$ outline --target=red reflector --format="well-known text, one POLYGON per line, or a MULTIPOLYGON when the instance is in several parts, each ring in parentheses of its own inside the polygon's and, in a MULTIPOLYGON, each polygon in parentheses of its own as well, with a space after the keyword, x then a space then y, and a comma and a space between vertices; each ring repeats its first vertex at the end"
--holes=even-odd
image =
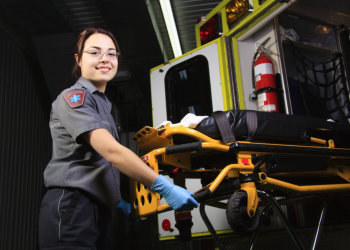
POLYGON ((145 156, 141 159, 145 162, 147 162, 150 158, 150 156, 148 155, 145 156))
POLYGON ((201 43, 202 45, 207 43, 217 38, 221 35, 221 31, 220 30, 221 28, 219 24, 219 18, 218 14, 216 14, 205 23, 200 29, 200 35, 201 43))
POLYGON ((178 174, 182 172, 182 169, 178 168, 176 168, 172 170, 172 172, 174 175, 178 174))
POLYGON ((162 223, 162 227, 164 231, 168 231, 170 229, 171 225, 170 221, 168 219, 164 219, 162 223))
POLYGON ((241 160, 244 165, 249 165, 249 160, 247 159, 243 159, 241 160))

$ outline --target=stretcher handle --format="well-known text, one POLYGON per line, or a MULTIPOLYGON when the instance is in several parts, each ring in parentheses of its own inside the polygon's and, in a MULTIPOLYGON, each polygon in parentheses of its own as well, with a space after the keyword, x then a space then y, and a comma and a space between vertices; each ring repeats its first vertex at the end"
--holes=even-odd
POLYGON ((166 153, 167 155, 184 152, 199 151, 203 150, 202 149, 202 140, 201 140, 197 142, 183 144, 179 145, 170 146, 166 146, 166 153))
MULTIPOLYGON (((193 195, 193 198, 199 203, 204 201, 209 198, 212 194, 208 187, 193 195)), ((157 211, 158 213, 165 212, 171 210, 171 206, 170 208, 169 204, 163 204, 158 206, 157 211)))
POLYGON ((200 191, 199 192, 194 194, 193 197, 198 203, 200 203, 204 201, 213 195, 212 194, 212 193, 208 187, 200 191))
MULTIPOLYGON (((232 193, 238 189, 240 188, 240 182, 239 178, 234 178, 234 179, 221 183, 219 187, 215 190, 215 193, 220 194, 218 195, 223 194, 232 193)), ((215 196, 214 192, 212 192, 209 188, 209 186, 208 186, 203 189, 202 189, 193 195, 193 197, 198 203, 202 203, 215 196)), ((168 204, 158 205, 157 212, 159 212, 159 213, 171 210, 170 206, 168 204)))
POLYGON ((229 193, 229 194, 232 193, 240 188, 240 182, 239 178, 231 178, 224 181, 220 181, 217 188, 213 190, 209 189, 214 185, 214 181, 210 186, 208 186, 194 194, 193 197, 196 201, 200 203, 205 201, 216 196, 229 193))

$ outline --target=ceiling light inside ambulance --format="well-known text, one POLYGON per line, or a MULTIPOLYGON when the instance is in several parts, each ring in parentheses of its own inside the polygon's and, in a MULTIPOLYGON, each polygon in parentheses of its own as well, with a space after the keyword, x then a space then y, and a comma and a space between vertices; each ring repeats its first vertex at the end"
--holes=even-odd
POLYGON ((248 12, 249 8, 249 1, 247 0, 231 0, 226 6, 226 13, 228 26, 231 28, 232 24, 238 20, 240 18, 246 13, 248 12))
POLYGON ((219 24, 219 15, 217 14, 211 18, 203 25, 200 28, 200 33, 201 45, 203 45, 217 38, 222 34, 220 25, 219 24))

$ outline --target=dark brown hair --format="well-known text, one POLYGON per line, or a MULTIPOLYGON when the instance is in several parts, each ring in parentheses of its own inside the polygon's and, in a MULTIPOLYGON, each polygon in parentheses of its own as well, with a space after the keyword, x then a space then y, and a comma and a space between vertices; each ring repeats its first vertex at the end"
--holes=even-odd
POLYGON ((81 75, 81 70, 77 62, 78 60, 78 63, 81 59, 83 52, 86 40, 92 35, 97 33, 100 34, 104 34, 110 37, 112 40, 116 48, 116 51, 119 52, 119 57, 120 55, 120 49, 117 41, 114 35, 109 31, 101 27, 90 27, 86 28, 78 35, 76 45, 76 53, 78 56, 77 61, 75 61, 75 64, 73 68, 73 76, 78 79, 81 75))

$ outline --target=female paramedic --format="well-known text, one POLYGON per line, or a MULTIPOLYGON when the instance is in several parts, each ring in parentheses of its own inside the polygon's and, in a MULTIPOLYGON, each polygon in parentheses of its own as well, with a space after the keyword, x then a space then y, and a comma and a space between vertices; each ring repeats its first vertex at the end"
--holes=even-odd
POLYGON ((41 203, 39 219, 39 248, 48 250, 75 249, 83 250, 92 249, 111 249, 111 217, 110 209, 121 201, 120 186, 120 172, 144 184, 162 195, 174 210, 189 210, 199 205, 189 191, 173 184, 164 177, 156 173, 150 168, 135 154, 125 147, 118 143, 118 136, 115 123, 111 115, 111 104, 104 93, 108 81, 114 78, 118 70, 119 47, 115 38, 111 32, 102 28, 87 28, 79 34, 76 46, 76 64, 74 70, 80 77, 75 84, 61 93, 53 103, 50 118, 50 127, 53 144, 52 158, 44 171, 44 181, 47 191, 41 203))

